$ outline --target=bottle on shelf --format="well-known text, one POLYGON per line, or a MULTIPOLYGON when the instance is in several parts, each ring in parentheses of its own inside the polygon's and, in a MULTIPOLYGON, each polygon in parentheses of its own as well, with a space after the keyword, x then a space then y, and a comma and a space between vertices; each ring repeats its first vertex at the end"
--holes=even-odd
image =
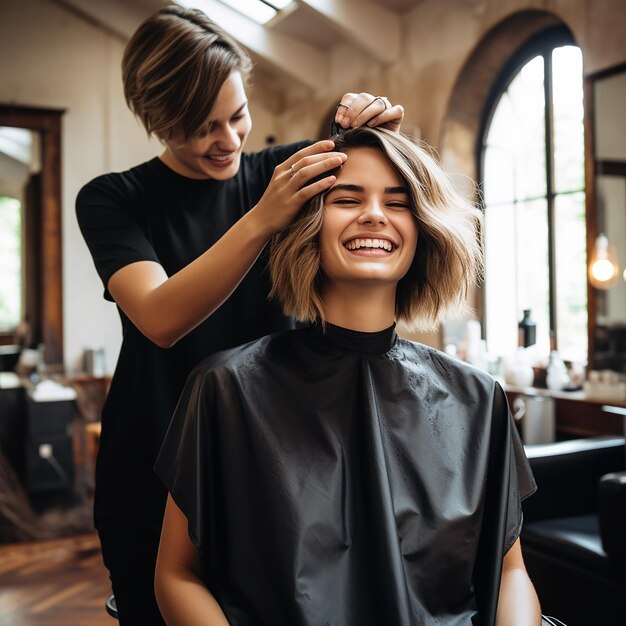
POLYGON ((522 319, 518 325, 518 346, 526 348, 535 344, 536 342, 536 322, 531 318, 531 309, 524 309, 522 319))

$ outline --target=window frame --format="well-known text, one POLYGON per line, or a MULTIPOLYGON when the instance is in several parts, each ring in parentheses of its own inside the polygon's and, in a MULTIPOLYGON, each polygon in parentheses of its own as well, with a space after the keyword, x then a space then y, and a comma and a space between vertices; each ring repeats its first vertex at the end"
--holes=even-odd
MULTIPOLYGON (((555 48, 568 45, 579 47, 571 32, 565 25, 560 24, 539 32, 519 48, 503 66, 496 78, 483 107, 476 147, 477 151, 475 156, 478 167, 479 195, 481 207, 485 211, 484 191, 485 156, 489 129, 502 94, 507 90, 522 68, 531 60, 540 54, 543 58, 544 68, 544 121, 547 213, 548 229, 548 277, 549 323, 553 333, 553 347, 558 350, 558 338, 556 288, 556 254, 555 199, 561 194, 556 191, 554 177, 554 141, 553 130, 552 81, 545 78, 552 76, 552 62, 551 53, 555 48)), ((481 304, 481 323, 484 329, 487 314, 484 288, 480 292, 481 304)), ((586 192, 586 185, 584 180, 582 191, 586 192)), ((584 85, 584 75, 580 78, 584 85)))

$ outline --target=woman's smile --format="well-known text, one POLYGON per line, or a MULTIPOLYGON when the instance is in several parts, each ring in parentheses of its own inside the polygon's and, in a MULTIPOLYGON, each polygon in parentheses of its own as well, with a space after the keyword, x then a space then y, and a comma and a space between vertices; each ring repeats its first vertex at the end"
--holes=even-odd
POLYGON ((363 254, 370 255, 374 254, 383 256, 393 252, 397 247, 394 243, 387 239, 371 238, 354 238, 343 244, 349 250, 357 254, 363 254))

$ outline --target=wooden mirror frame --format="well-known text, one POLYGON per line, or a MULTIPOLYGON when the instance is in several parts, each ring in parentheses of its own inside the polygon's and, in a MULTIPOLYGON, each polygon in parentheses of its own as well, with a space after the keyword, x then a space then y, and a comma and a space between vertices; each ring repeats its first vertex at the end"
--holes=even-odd
POLYGON ((62 243, 61 232, 61 119, 64 111, 56 109, 44 109, 14 105, 0 105, 0 126, 24 128, 39 133, 41 141, 41 218, 38 232, 39 246, 35 253, 38 274, 37 285, 25 285, 28 295, 35 302, 28 302, 27 308, 34 310, 38 319, 38 328, 34 328, 34 340, 44 343, 46 347, 45 358, 47 363, 63 363, 62 243))
MULTIPOLYGON (((597 81, 615 74, 626 72, 626 63, 623 63, 586 76, 584 82, 584 118, 585 140, 585 185, 586 191, 587 271, 598 233, 598 220, 596 199, 597 187, 596 189, 597 165, 595 142, 595 109, 594 86, 597 81)), ((593 370, 595 366, 595 343, 599 293, 591 284, 587 277, 588 348, 588 370, 593 370)))

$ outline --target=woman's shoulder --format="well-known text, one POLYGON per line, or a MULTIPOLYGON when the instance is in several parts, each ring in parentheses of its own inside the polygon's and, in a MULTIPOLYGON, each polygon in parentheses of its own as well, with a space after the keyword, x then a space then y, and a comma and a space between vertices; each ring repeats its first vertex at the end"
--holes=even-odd
POLYGON ((434 347, 406 339, 401 338, 397 343, 404 357, 426 365, 430 365, 433 373, 442 380, 458 382, 465 381, 469 383, 477 384, 486 389, 492 390, 497 382, 489 373, 444 352, 434 347))
POLYGON ((155 158, 126 170, 106 173, 98 176, 83 185, 77 196, 77 205, 108 197, 127 196, 132 195, 149 186, 158 178, 157 164, 159 158, 155 158))
POLYGON ((301 331, 295 330, 283 330, 251 341, 235 347, 216 352, 202 360, 191 372, 190 378, 201 379, 232 379, 233 375, 240 379, 245 379, 248 375, 256 377, 260 376, 265 369, 276 362, 277 353, 284 353, 296 340, 301 331))

